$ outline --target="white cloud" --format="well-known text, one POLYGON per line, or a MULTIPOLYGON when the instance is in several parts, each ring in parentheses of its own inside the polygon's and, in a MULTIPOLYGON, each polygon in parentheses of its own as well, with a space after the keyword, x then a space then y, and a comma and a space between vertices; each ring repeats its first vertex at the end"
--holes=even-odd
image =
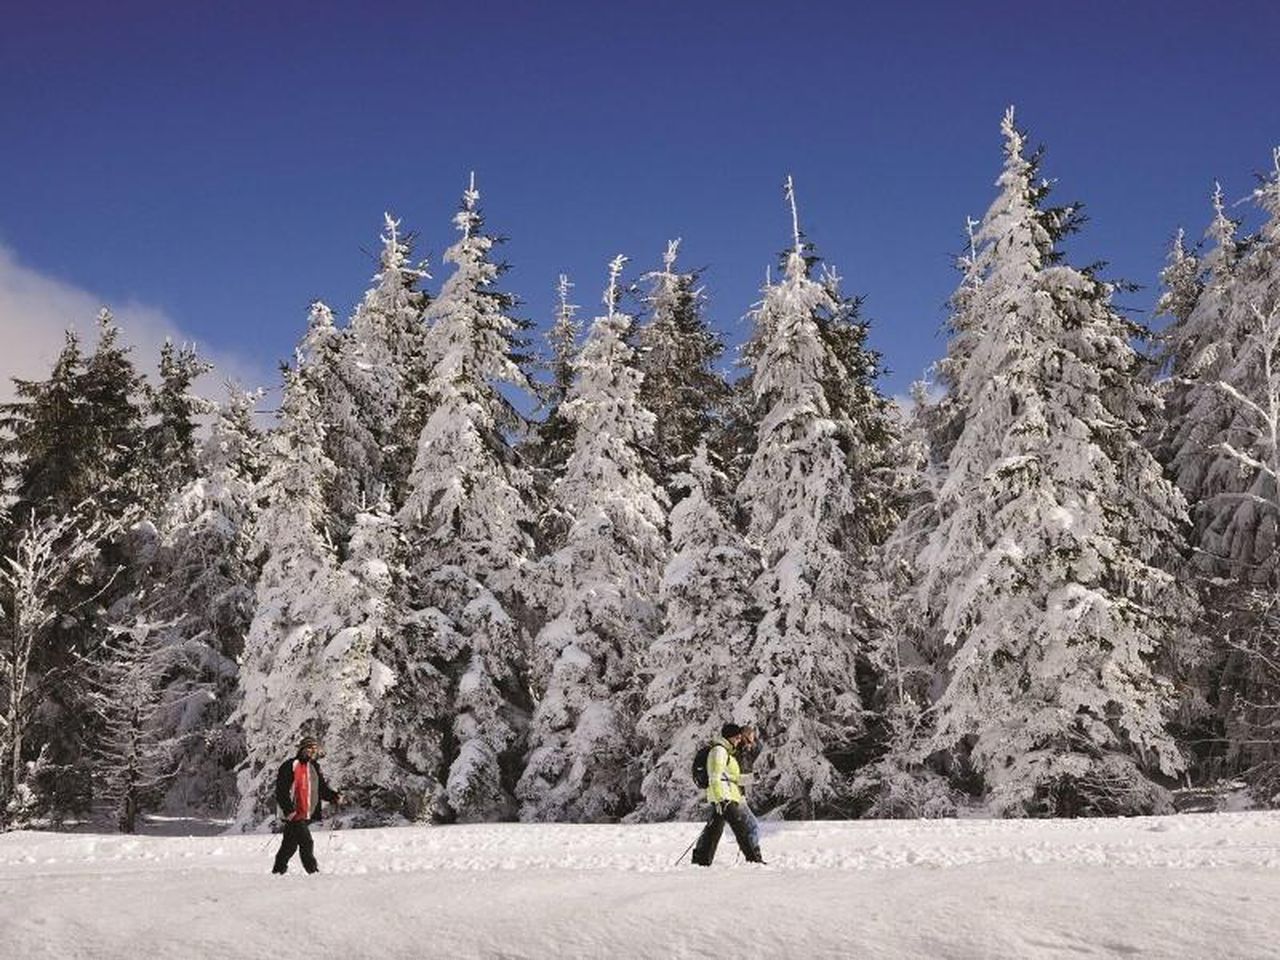
POLYGON ((219 400, 226 395, 222 383, 229 378, 247 386, 270 385, 277 379, 272 370, 256 362, 198 343, 161 310, 135 302, 113 303, 73 285, 48 276, 20 263, 11 250, 0 244, 0 403, 13 398, 12 377, 39 381, 47 377, 64 342, 64 331, 71 328, 79 334, 86 353, 91 351, 96 342, 95 321, 101 307, 107 306, 115 316, 124 340, 134 348, 133 359, 140 370, 153 376, 161 347, 167 338, 179 344, 194 342, 200 355, 215 364, 215 370, 196 384, 197 393, 219 400))

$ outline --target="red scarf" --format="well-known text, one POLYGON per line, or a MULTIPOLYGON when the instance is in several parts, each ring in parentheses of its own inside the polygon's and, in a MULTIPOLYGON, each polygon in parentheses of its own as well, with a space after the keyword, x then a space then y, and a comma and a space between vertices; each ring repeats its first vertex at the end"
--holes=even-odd
POLYGON ((293 791, 295 808, 289 819, 296 821, 309 821, 312 806, 311 789, 310 764, 304 760, 296 760, 294 764, 293 777, 293 791))

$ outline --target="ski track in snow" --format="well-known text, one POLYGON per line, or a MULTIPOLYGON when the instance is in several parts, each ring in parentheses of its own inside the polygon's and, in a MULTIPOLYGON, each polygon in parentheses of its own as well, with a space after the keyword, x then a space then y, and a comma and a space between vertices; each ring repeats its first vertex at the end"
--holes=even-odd
POLYGON ((308 878, 296 860, 285 878, 268 874, 278 837, 264 835, 195 837, 33 833, 0 834, 0 955, 6 958, 503 957, 1087 958, 1091 957, 1280 958, 1280 812, 1112 820, 1038 821, 947 820, 765 823, 765 867, 742 864, 728 834, 710 871, 673 863, 700 828, 691 823, 626 826, 497 824, 314 832, 322 874, 308 878))

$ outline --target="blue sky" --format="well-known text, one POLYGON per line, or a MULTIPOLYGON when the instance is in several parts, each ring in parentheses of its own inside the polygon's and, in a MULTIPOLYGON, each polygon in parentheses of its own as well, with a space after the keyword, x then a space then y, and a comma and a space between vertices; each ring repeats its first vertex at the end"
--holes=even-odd
POLYGON ((194 338, 241 375, 266 375, 302 333, 309 300, 323 298, 345 317, 368 285, 384 209, 400 215, 440 283, 440 253, 453 239, 450 220, 469 171, 476 170, 489 226, 509 237, 507 288, 524 300, 523 315, 546 324, 560 271, 577 282, 576 299, 593 316, 614 253, 631 256, 631 278, 657 265, 668 238, 683 237, 681 263, 704 268, 712 318, 733 343, 790 226, 780 185, 795 175, 803 227, 864 304, 890 372, 883 387, 900 394, 946 347, 940 332, 967 215, 980 216, 990 201, 1000 161, 999 117, 1011 102, 1034 142, 1047 145, 1045 173, 1059 181, 1058 198, 1083 200, 1091 222, 1071 247, 1073 261, 1109 260, 1111 274, 1147 285, 1121 302, 1148 311, 1167 244, 1179 224, 1198 238, 1209 218, 1208 195, 1217 177, 1231 202, 1246 197, 1280 141, 1279 4, 1274 2, 870 3, 667 2, 277 3, 124 3, 11 4, 0 38, 0 328, 9 345, 0 372, 42 375, 43 356, 20 345, 42 343, 96 300, 118 305, 141 326, 194 338))

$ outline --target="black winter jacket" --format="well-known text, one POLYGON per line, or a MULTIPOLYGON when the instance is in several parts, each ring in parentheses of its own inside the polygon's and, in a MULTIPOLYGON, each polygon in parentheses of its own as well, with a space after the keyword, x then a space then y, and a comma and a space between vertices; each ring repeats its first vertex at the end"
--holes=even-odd
MULTIPOLYGON (((283 762, 278 771, 276 785, 276 800, 285 817, 289 818, 294 813, 296 806, 294 794, 294 775, 295 765, 309 763, 299 756, 283 762)), ((324 777, 318 762, 313 760, 310 765, 317 787, 312 798, 312 808, 305 820, 322 820, 321 801, 336 801, 339 794, 330 788, 324 777)))

